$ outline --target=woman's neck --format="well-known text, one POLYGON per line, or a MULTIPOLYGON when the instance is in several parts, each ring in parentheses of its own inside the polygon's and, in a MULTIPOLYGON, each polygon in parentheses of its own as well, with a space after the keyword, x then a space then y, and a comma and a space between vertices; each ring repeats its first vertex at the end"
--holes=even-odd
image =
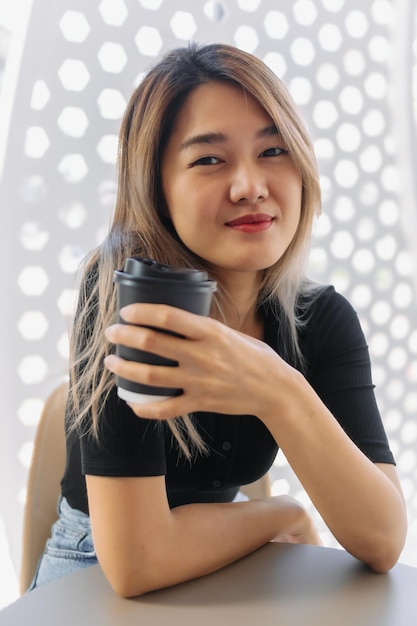
POLYGON ((257 308, 257 304, 261 277, 257 274, 250 275, 245 272, 234 272, 233 274, 229 273, 225 276, 219 276, 223 286, 228 295, 228 301, 225 305, 224 311, 226 322, 230 327, 248 335, 258 338, 262 338, 263 334, 263 326, 262 319, 257 308))

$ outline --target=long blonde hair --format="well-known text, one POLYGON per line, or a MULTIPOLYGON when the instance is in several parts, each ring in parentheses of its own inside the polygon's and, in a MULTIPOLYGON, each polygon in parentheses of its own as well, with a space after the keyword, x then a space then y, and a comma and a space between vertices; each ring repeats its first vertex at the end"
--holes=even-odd
MULTIPOLYGON (((114 384, 114 378, 103 366, 103 359, 112 349, 104 339, 104 329, 116 320, 116 298, 113 276, 114 270, 122 268, 125 258, 136 255, 154 259, 161 263, 208 270, 203 261, 184 246, 165 215, 160 173, 161 156, 169 137, 176 115, 187 96, 198 85, 212 81, 225 81, 239 86, 258 101, 275 123, 303 180, 301 215, 297 231, 289 247, 275 265, 265 270, 257 304, 275 306, 284 314, 292 352, 300 357, 297 336, 297 298, 304 288, 305 264, 308 253, 313 219, 320 209, 320 189, 316 162, 311 142, 290 95, 284 85, 264 63, 252 55, 225 44, 191 45, 170 51, 152 68, 131 96, 120 128, 118 163, 118 192, 112 224, 105 240, 85 261, 81 282, 79 301, 70 343, 70 374, 73 427, 79 426, 91 414, 89 428, 97 435, 101 408, 114 384)), ((202 445, 189 416, 184 416, 168 422, 181 448, 188 457, 187 438, 201 450, 202 445)), ((221 319, 227 296, 220 281, 213 301, 212 316, 221 319)))

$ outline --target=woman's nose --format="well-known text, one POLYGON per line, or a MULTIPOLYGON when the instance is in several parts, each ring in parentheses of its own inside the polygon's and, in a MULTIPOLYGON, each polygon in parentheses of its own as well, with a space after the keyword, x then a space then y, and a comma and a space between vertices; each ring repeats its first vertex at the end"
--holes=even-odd
POLYGON ((264 173, 255 166, 247 165, 241 165, 234 171, 230 187, 230 198, 232 202, 237 203, 244 203, 242 202, 255 203, 261 201, 268 197, 269 193, 266 179, 264 173))

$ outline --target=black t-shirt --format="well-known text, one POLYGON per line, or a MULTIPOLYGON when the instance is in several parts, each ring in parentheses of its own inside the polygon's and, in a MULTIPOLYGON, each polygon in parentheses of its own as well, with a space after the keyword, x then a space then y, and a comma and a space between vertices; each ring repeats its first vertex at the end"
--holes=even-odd
MULTIPOLYGON (((88 506, 84 474, 125 477, 165 475, 168 498, 171 507, 193 502, 223 502, 233 500, 240 486, 258 479, 270 469, 278 450, 278 445, 262 422, 253 415, 226 415, 215 413, 195 413, 194 418, 197 429, 207 445, 210 453, 197 455, 191 462, 179 455, 177 446, 166 423, 138 418, 123 400, 119 399, 114 387, 100 418, 100 437, 98 441, 87 435, 80 438, 72 431, 67 437, 67 463, 62 483, 62 492, 72 507, 88 513, 88 506)), ((394 463, 375 400, 367 345, 356 314, 348 301, 331 287, 326 287, 312 303, 300 333, 300 346, 305 362, 303 371, 306 378, 347 434, 372 462, 394 463)), ((280 321, 269 307, 263 311, 265 320, 264 341, 284 357, 280 338, 280 321)))

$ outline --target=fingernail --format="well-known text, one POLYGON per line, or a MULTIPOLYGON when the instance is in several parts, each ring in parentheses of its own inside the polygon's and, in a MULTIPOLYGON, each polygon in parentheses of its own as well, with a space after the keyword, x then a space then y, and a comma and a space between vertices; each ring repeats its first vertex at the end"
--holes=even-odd
POLYGON ((128 317, 130 309, 130 307, 131 306, 127 305, 123 307, 122 307, 119 311, 120 316, 124 319, 126 319, 128 317))
POLYGON ((109 327, 107 327, 104 332, 106 338, 110 340, 113 334, 113 327, 111 326, 109 327))
POLYGON ((105 365, 108 369, 112 369, 113 365, 115 364, 116 358, 114 355, 109 355, 105 357, 104 362, 105 365))

